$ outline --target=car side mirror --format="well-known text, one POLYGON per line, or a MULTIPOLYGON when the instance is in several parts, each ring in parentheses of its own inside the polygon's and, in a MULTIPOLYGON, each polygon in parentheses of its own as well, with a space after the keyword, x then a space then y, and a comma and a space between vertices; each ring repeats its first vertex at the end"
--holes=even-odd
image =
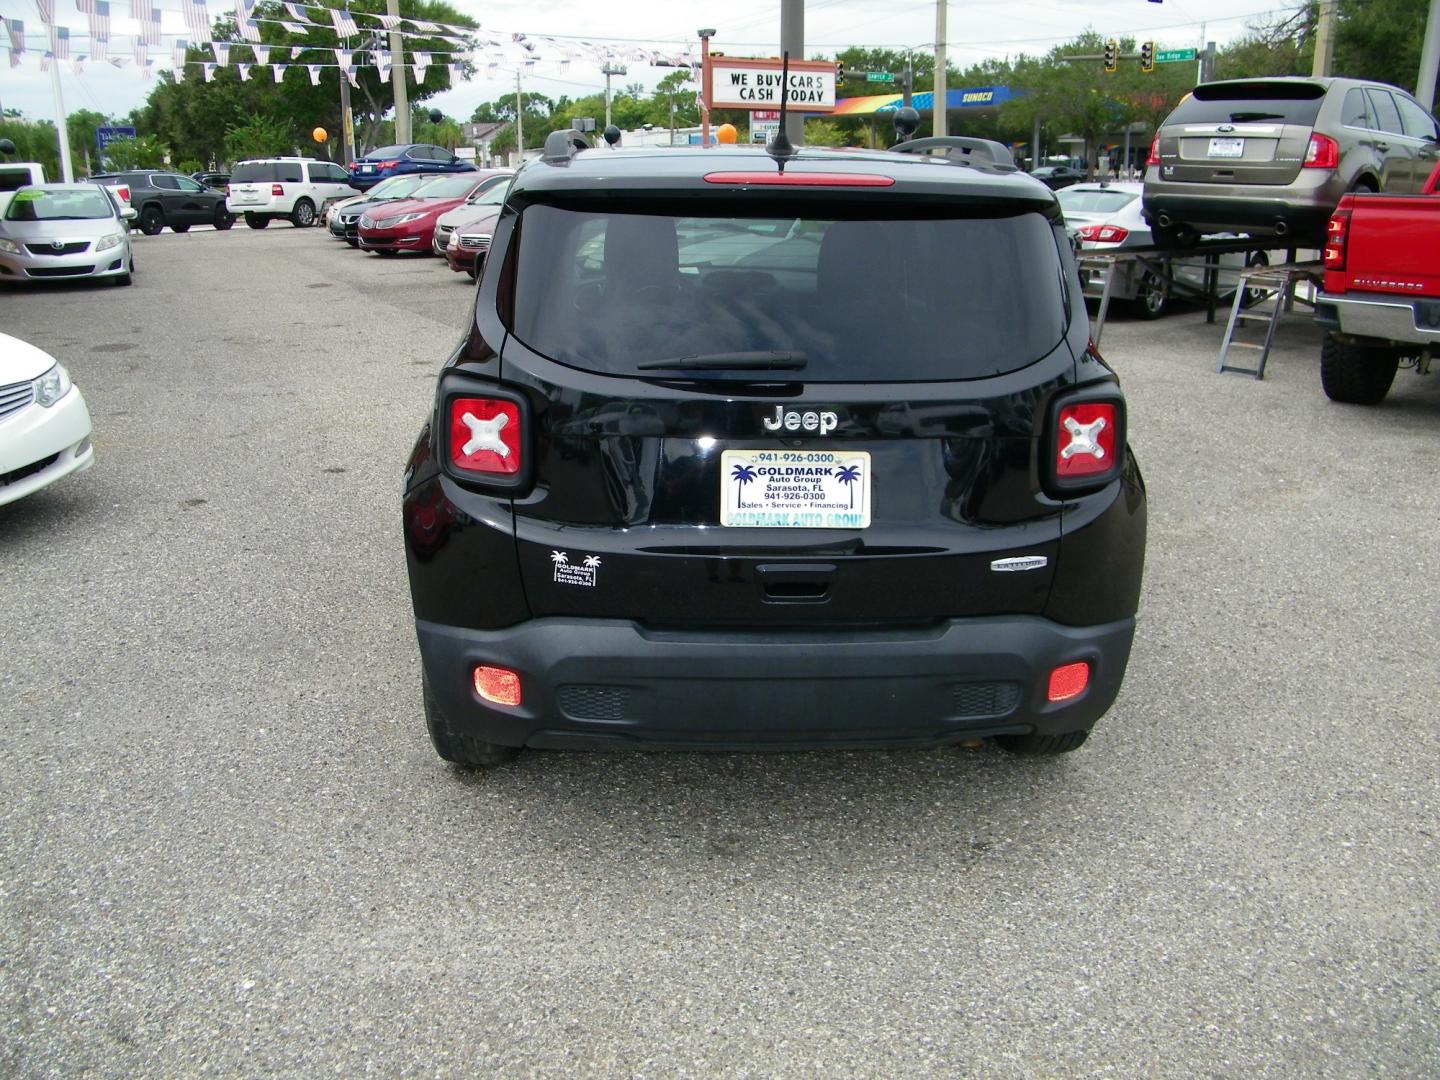
POLYGON ((126 221, 133 221, 137 219, 138 215, 137 211, 132 207, 126 207, 121 212, 121 218, 126 221))

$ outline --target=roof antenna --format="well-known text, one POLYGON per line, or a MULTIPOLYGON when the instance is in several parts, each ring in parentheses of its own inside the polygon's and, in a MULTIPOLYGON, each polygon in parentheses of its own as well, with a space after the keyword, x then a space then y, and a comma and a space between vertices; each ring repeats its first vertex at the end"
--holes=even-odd
POLYGON ((782 175, 787 161, 799 153, 789 139, 786 130, 788 99, 788 74, 789 52, 785 51, 782 55, 782 83, 779 126, 776 136, 767 147, 767 152, 777 163, 779 171, 782 175))

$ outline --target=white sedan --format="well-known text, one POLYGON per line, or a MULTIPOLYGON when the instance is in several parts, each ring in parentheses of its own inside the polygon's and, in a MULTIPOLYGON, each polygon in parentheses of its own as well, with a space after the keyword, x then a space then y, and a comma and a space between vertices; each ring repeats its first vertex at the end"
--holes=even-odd
POLYGON ((0 333, 0 505, 15 501, 68 475, 89 468, 94 462, 89 412, 80 390, 73 385, 65 368, 47 353, 19 339, 0 333))

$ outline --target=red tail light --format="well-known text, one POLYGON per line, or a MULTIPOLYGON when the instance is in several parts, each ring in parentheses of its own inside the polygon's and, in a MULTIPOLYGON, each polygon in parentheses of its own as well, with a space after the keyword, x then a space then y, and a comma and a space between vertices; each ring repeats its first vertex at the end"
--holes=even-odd
POLYGON ((350 161, 346 167, 348 171, 353 172, 356 167, 356 162, 350 161))
POLYGON ((523 437, 521 412, 518 404, 510 400, 480 397, 454 397, 449 400, 449 460, 455 468, 465 473, 502 478, 514 477, 521 472, 523 465, 523 437))
POLYGON ((399 160, 386 160, 375 163, 378 169, 394 168, 400 164, 399 160))
POLYGON ((1323 258, 1325 270, 1344 270, 1346 263, 1346 248, 1351 212, 1347 210, 1339 210, 1334 213, 1327 223, 1327 235, 1323 258))
POLYGON ((1078 233, 1082 239, 1093 242, 1112 243, 1119 243, 1128 237, 1128 230, 1120 226, 1107 224, 1103 225, 1092 224, 1080 227, 1078 233))
POLYGON ((128 204, 131 198, 130 190, 128 185, 121 185, 117 189, 122 199, 128 204))
POLYGON ((1052 670, 1049 678, 1047 697, 1050 702, 1057 702, 1076 697, 1084 691, 1088 685, 1090 668, 1088 662, 1082 661, 1061 666, 1052 670))
POLYGON ((1114 481, 1123 470, 1125 444, 1125 408, 1113 385, 1102 384, 1093 388, 1072 392, 1059 399, 1051 408, 1051 425, 1046 442, 1048 457, 1044 470, 1047 488, 1060 499, 1097 490, 1114 481))
POLYGON ((1337 167, 1339 162, 1339 149, 1337 141, 1327 136, 1316 133, 1311 135, 1303 165, 1307 168, 1325 168, 1332 169, 1337 167))
POLYGON ((499 705, 518 707, 521 702, 521 687, 519 674, 509 669, 484 665, 475 667, 473 676, 476 693, 483 699, 499 705))
POLYGON ((1160 164, 1159 148, 1160 136, 1157 134, 1152 141, 1146 161, 1147 167, 1160 164))
POLYGON ((283 197, 285 193, 284 190, 283 185, 279 183, 273 183, 271 189, 271 194, 275 197, 283 197))

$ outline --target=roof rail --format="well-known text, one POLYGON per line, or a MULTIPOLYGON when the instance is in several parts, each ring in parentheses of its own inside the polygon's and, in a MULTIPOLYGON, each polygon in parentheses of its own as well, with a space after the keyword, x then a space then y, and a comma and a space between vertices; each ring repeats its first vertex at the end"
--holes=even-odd
POLYGON ((546 136, 542 156, 542 160, 550 164, 567 164, 579 151, 589 149, 591 145, 583 133, 575 128, 553 131, 546 136))
POLYGON ((1003 172, 1018 171, 1008 147, 1001 143, 986 139, 958 136, 940 136, 912 140, 894 145, 891 151, 944 157, 956 163, 964 163, 1003 172))

